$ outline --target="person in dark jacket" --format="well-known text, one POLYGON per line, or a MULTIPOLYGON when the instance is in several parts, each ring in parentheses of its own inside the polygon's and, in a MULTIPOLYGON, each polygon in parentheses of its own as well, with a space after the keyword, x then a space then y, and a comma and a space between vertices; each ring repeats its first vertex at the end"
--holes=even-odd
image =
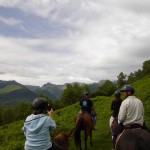
POLYGON ((121 91, 123 94, 125 98, 120 107, 119 113, 118 116, 118 122, 117 126, 113 129, 113 139, 114 147, 115 147, 117 136, 125 129, 132 129, 136 128, 141 129, 139 128, 145 128, 146 130, 146 126, 144 127, 143 127, 144 119, 144 109, 142 101, 135 97, 134 94, 135 91, 133 87, 129 85, 124 85, 121 89, 121 91))
POLYGON ((89 99, 89 93, 88 92, 84 92, 83 95, 83 97, 80 101, 80 105, 81 109, 79 113, 80 114, 85 111, 89 113, 91 116, 93 120, 94 125, 96 125, 97 115, 95 111, 93 106, 93 102, 89 99))
POLYGON ((114 93, 115 99, 112 101, 111 106, 112 115, 111 115, 109 124, 111 128, 111 125, 113 121, 117 116, 118 118, 119 111, 122 101, 122 99, 120 97, 120 92, 116 91, 114 93))

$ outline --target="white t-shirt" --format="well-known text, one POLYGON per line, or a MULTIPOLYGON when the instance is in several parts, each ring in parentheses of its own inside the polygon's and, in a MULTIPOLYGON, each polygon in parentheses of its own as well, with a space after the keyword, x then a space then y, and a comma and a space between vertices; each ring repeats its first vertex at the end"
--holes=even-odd
POLYGON ((142 102, 134 96, 128 96, 122 103, 120 107, 119 115, 118 116, 118 122, 121 123, 122 121, 123 125, 134 124, 136 123, 141 125, 142 127, 143 123, 144 119, 143 120, 144 116, 144 108, 142 102))

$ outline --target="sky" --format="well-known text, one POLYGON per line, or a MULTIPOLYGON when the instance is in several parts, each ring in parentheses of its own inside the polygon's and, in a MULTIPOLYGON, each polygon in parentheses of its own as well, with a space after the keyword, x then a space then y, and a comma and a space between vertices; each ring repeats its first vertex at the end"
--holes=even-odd
POLYGON ((0 80, 15 80, 20 83, 27 85, 36 85, 41 86, 48 82, 55 84, 60 84, 76 82, 89 83, 97 82, 101 80, 116 80, 120 72, 128 75, 132 72, 142 69, 143 62, 150 59, 150 0, 144 0, 140 1, 134 0, 24 0, 0 0, 0 80))

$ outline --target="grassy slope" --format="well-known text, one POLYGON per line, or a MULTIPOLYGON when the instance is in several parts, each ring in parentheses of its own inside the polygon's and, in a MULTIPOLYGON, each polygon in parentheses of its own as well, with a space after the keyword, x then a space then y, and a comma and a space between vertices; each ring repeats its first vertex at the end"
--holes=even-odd
MULTIPOLYGON (((107 137, 108 131, 108 124, 109 118, 111 114, 110 109, 110 104, 112 100, 112 97, 97 97, 93 99, 98 116, 97 124, 96 126, 96 130, 93 131, 93 145, 95 145, 91 148, 88 144, 89 149, 92 150, 110 150, 111 148, 111 136, 107 137)), ((23 149, 23 145, 25 140, 25 138, 21 130, 21 129, 23 125, 23 121, 19 121, 8 125, 2 126, 0 128, 0 150, 19 150, 23 149)), ((57 125, 57 131, 67 130, 67 131, 72 129, 74 127, 75 123, 75 117, 79 110, 79 106, 77 102, 76 104, 70 106, 62 109, 60 110, 55 111, 55 117, 57 125)), ((135 95, 142 100, 145 108, 145 118, 146 122, 150 128, 150 117, 149 119, 150 113, 150 95, 149 91, 150 87, 150 77, 147 77, 137 81, 132 85, 134 86, 136 91, 135 95)), ((73 138, 72 136, 70 139, 70 145, 69 149, 71 150, 75 150, 73 138)), ((84 141, 82 137, 82 142, 84 141)), ((83 138, 83 133, 82 136, 83 138)))
POLYGON ((9 85, 1 89, 0 90, 0 94, 2 94, 10 92, 21 89, 22 87, 18 85, 9 85))

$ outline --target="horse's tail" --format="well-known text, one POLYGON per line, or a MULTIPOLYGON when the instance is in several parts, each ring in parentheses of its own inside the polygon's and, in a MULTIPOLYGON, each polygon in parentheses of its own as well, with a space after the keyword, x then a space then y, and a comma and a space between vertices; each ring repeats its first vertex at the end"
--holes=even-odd
POLYGON ((81 145, 81 141, 80 134, 83 127, 84 122, 84 118, 82 117, 80 117, 74 129, 74 139, 76 147, 80 147, 81 145))

